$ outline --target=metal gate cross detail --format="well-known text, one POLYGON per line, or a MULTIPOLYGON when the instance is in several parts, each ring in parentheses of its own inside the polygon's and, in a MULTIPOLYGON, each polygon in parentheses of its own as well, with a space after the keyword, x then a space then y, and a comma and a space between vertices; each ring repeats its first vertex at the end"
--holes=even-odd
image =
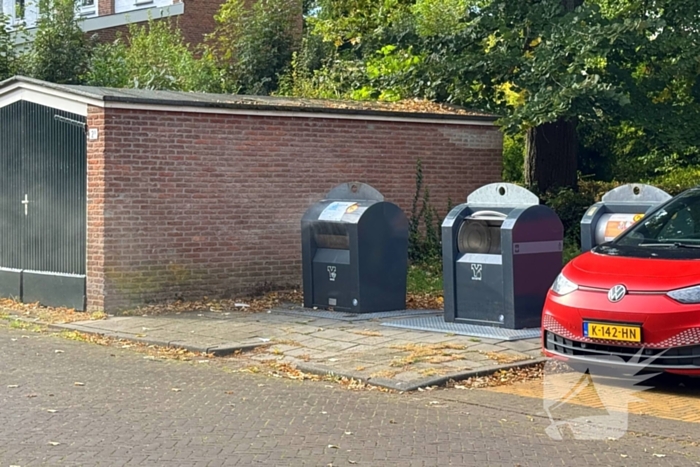
POLYGON ((26 217, 28 214, 28 205, 29 203, 28 196, 26 193, 23 201, 20 202, 24 205, 24 209, 25 215, 26 217))

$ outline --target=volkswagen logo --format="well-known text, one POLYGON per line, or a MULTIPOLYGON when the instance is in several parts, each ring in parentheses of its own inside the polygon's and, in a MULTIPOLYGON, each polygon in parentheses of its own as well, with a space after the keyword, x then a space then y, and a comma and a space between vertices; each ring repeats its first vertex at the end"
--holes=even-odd
POLYGON ((623 285, 617 285, 613 287, 608 291, 608 298, 610 302, 618 302, 626 295, 627 291, 626 287, 623 285))

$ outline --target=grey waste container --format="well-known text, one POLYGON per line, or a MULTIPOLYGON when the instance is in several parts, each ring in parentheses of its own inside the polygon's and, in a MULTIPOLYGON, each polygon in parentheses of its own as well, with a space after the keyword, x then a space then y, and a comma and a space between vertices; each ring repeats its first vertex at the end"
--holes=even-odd
POLYGON ((408 253, 408 221, 406 215, 397 205, 384 201, 382 194, 367 184, 355 182, 340 185, 331 190, 324 199, 311 206, 304 215, 301 222, 302 234, 302 257, 304 306, 360 313, 401 310, 405 308, 408 253))
POLYGON ((581 231, 581 251, 585 252, 602 243, 610 241, 643 217, 647 213, 671 198, 669 194, 662 190, 653 186, 642 184, 627 184, 618 187, 608 192, 602 197, 601 202, 596 203, 587 210, 580 223, 581 231))
POLYGON ((537 196, 523 188, 513 184, 497 183, 479 188, 468 196, 467 203, 454 207, 442 223, 444 302, 444 319, 448 322, 460 322, 514 329, 540 327, 542 309, 546 294, 562 267, 563 226, 555 211, 539 203, 537 196))

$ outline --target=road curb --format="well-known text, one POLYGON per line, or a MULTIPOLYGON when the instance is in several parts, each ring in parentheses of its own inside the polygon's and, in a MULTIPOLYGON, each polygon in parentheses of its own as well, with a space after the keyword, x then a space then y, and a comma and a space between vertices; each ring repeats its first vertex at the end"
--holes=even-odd
POLYGON ((49 329, 61 331, 73 331, 123 340, 126 340, 151 345, 180 349, 184 349, 189 351, 210 354, 218 357, 229 355, 239 352, 247 352, 255 349, 261 347, 269 346, 269 343, 226 343, 214 345, 207 345, 203 346, 183 341, 168 341, 159 339, 144 337, 139 337, 128 334, 94 330, 80 325, 64 324, 46 324, 49 329))
POLYGON ((296 364, 297 369, 302 372, 321 376, 332 376, 343 377, 360 381, 368 384, 398 391, 406 392, 415 391, 421 388, 433 386, 442 386, 451 381, 460 381, 475 377, 482 377, 491 375, 499 371, 531 367, 548 361, 548 357, 539 357, 518 362, 507 364, 491 366, 475 370, 471 370, 435 377, 431 377, 423 379, 410 381, 396 381, 385 378, 368 378, 354 372, 343 372, 326 366, 303 363, 296 364))

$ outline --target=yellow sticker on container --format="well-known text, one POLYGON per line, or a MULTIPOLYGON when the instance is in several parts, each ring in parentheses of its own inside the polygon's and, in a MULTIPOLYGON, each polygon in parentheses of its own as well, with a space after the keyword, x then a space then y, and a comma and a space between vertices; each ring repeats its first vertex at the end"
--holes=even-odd
POLYGON ((357 210, 359 206, 358 205, 356 202, 355 204, 351 205, 346 209, 346 213, 351 213, 357 210))

